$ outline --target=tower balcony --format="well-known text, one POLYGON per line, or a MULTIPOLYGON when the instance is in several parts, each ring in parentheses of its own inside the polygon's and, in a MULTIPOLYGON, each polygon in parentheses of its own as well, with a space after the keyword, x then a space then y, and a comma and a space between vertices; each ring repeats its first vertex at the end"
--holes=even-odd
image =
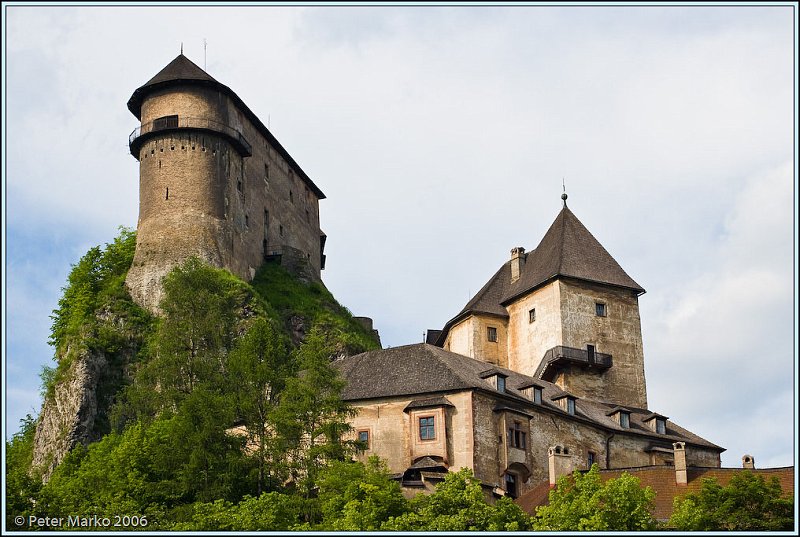
POLYGON ((585 349, 580 349, 563 346, 557 346, 547 350, 534 376, 543 380, 552 382, 555 378, 559 370, 571 366, 578 366, 583 368, 594 369, 602 372, 612 367, 612 355, 603 353, 596 352, 593 348, 585 349))
POLYGON ((248 157, 252 155, 252 146, 245 138, 241 132, 228 125, 205 118, 181 117, 176 114, 155 119, 136 128, 129 136, 129 146, 131 154, 138 159, 141 147, 147 140, 161 134, 169 132, 188 131, 204 132, 217 135, 221 135, 228 140, 243 157, 248 157))

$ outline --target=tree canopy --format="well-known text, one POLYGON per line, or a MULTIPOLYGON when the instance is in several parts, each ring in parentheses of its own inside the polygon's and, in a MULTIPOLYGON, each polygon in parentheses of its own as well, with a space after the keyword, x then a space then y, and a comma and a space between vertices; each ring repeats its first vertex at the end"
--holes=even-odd
POLYGON ((728 486, 721 486, 715 478, 703 479, 702 486, 698 492, 675 498, 673 512, 669 522, 670 527, 686 531, 771 531, 792 530, 794 526, 793 507, 793 499, 784 495, 776 477, 767 482, 762 476, 749 471, 741 471, 731 478, 728 486))
POLYGON ((550 492, 549 505, 538 507, 533 526, 535 530, 558 531, 626 531, 651 530, 657 528, 657 523, 652 514, 654 503, 655 493, 650 487, 642 488, 638 479, 625 472, 618 478, 603 482, 597 464, 593 464, 590 470, 585 473, 577 472, 559 478, 556 488, 550 492))

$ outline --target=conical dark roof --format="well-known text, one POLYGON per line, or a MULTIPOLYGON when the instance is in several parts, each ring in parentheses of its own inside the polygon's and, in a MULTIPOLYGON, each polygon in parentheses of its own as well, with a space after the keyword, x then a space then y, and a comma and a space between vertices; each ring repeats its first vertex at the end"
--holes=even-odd
POLYGON ((536 248, 528 254, 519 279, 510 285, 501 303, 506 303, 555 277, 570 277, 598 283, 631 289, 639 293, 645 293, 644 289, 627 274, 608 252, 565 205, 536 248))
POLYGON ((565 205, 537 247, 526 255, 519 279, 512 284, 510 262, 504 263, 499 269, 454 318, 447 323, 437 338, 436 345, 443 345, 451 326, 471 313, 483 313, 507 317, 506 304, 557 277, 567 277, 630 289, 638 294, 646 292, 621 267, 607 251, 565 205))
POLYGON ((127 104, 130 111, 139 119, 141 118, 141 106, 146 95, 157 89, 178 83, 208 84, 218 86, 225 91, 233 93, 230 89, 217 81, 198 66, 181 53, 158 73, 142 86, 136 89, 127 104))
POLYGON ((166 81, 189 80, 203 80, 213 82, 217 82, 214 78, 209 75, 202 69, 181 53, 143 86, 143 88, 166 81))

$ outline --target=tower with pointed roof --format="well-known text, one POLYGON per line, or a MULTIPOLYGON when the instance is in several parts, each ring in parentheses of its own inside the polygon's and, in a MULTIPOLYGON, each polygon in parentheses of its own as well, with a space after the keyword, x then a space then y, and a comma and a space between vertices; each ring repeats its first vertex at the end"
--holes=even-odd
POLYGON ((645 292, 620 266, 566 205, 566 198, 564 206, 536 248, 528 253, 521 247, 512 249, 510 258, 438 335, 436 343, 446 349, 551 382, 580 397, 611 402, 637 408, 647 408, 646 385, 638 297, 645 292))
POLYGON ((276 259, 309 279, 319 279, 325 260, 324 252, 325 236, 320 229, 319 200, 325 197, 322 192, 247 105, 229 88, 216 80, 181 53, 157 74, 133 92, 127 107, 142 124, 129 136, 130 153, 140 162, 140 205, 135 256, 125 284, 138 303, 155 311, 161 296, 161 280, 173 267, 189 257, 196 256, 215 266, 225 268, 245 279, 251 279, 265 259, 276 259))

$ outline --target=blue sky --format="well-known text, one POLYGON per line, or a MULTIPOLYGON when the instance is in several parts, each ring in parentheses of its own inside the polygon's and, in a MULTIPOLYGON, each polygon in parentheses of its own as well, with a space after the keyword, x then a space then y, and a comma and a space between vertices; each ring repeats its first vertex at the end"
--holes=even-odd
POLYGON ((571 209, 632 277, 648 291, 640 300, 650 407, 724 448, 723 465, 737 467, 746 452, 761 466, 793 465, 796 414, 795 267, 796 199, 794 13, 790 6, 640 7, 581 6, 489 7, 60 7, 5 5, 4 162, 6 247, 5 434, 7 439, 25 414, 39 412, 39 370, 53 361, 47 342, 50 318, 70 268, 89 247, 112 240, 119 225, 135 227, 138 209, 138 168, 127 148, 127 136, 138 124, 125 106, 130 94, 184 50, 188 57, 238 93, 328 196, 321 204, 322 229, 328 234, 325 284, 354 314, 372 316, 386 346, 420 342, 425 329, 443 327, 509 256, 513 246, 535 247, 559 211, 564 177, 571 209))

